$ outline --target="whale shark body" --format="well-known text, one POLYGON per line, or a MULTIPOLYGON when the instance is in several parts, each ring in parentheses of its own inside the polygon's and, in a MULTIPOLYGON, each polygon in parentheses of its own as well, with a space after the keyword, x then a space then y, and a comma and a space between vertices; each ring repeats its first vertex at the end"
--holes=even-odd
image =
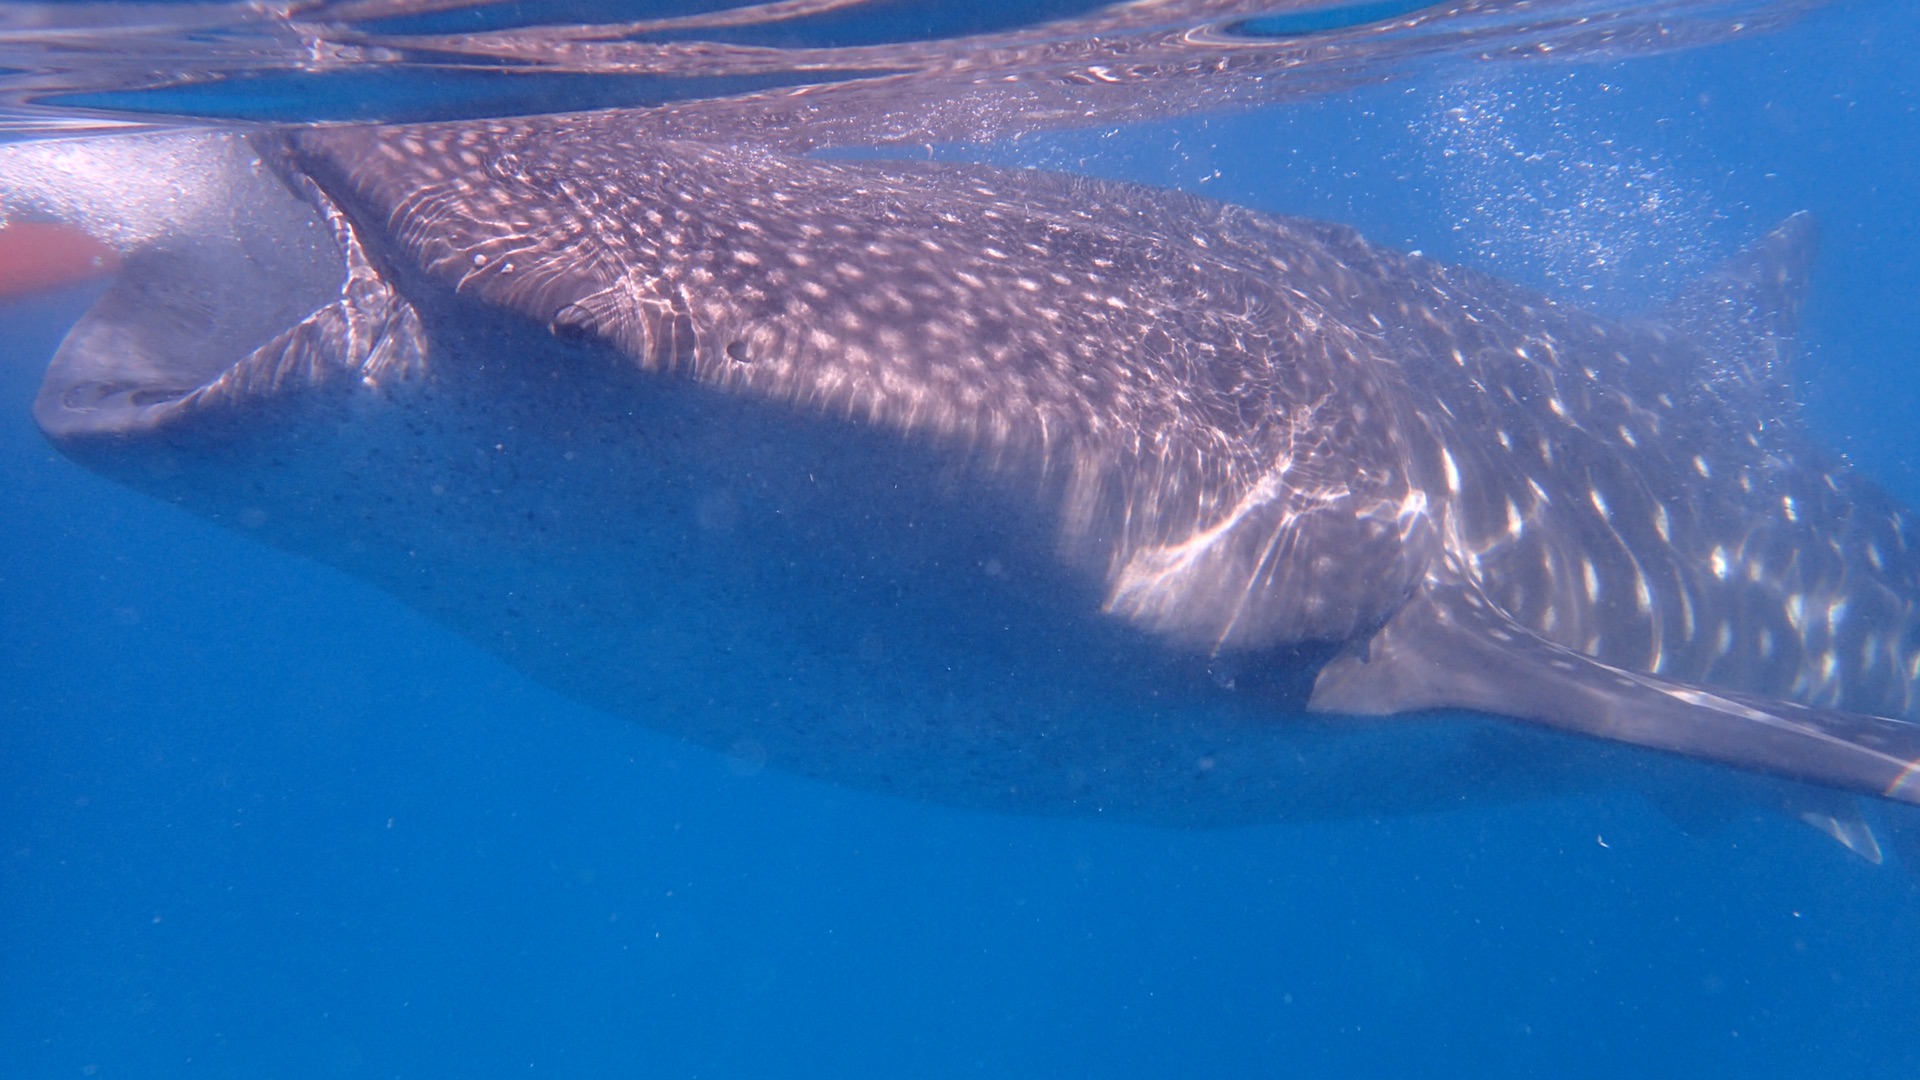
MULTIPOLYGON (((1919 801, 1920 563, 1912 515, 1808 441, 1795 420, 1786 381, 1813 230, 1794 218, 1651 320, 1611 321, 1473 271, 1371 246, 1350 230, 1141 187, 1029 171, 794 157, 752 148, 646 138, 606 113, 467 123, 152 139, 217 193, 204 217, 125 240, 121 275, 54 356, 34 416, 62 451, 131 485, 369 580, 540 680, 593 704, 750 759, 877 790, 1000 809, 1221 823, 1333 811, 1448 806, 1481 780, 1552 789, 1579 768, 1572 742, 1529 743, 1532 724, 1904 801, 1919 801), (1462 709, 1500 720, 1363 718, 1462 709)), ((21 151, 0 165, 12 205, 48 207, 59 163, 21 151)))

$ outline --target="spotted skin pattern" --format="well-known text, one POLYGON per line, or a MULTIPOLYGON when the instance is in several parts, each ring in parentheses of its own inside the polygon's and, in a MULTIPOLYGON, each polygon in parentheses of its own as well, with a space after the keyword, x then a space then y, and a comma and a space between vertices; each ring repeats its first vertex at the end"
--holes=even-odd
MULTIPOLYGON (((1911 516, 1803 437, 1782 391, 1812 235, 1805 219, 1791 220, 1658 319, 1623 323, 1565 306, 1476 272, 1372 246, 1344 226, 1280 218, 1168 191, 1028 171, 797 158, 752 149, 641 138, 604 114, 442 125, 298 130, 265 150, 393 292, 423 310, 474 305, 566 342, 611 350, 649 376, 829 424, 851 425, 964 464, 970 476, 1022 476, 1065 572, 1095 580, 1103 615, 1190 654, 1257 658, 1306 642, 1343 649, 1320 673, 1310 704, 1321 711, 1377 714, 1460 705, 1865 792, 1915 801, 1915 687, 1920 684, 1920 560, 1911 516)), ((141 423, 163 427, 192 410, 177 403, 141 423)), ((336 353, 349 368, 379 349, 364 343, 336 353)), ((416 348, 425 372, 445 363, 427 343, 416 348)))
POLYGON ((1117 512, 1125 538, 1115 554, 1115 604, 1132 615, 1226 645, 1355 634, 1385 615, 1379 606, 1288 574, 1290 564, 1391 545, 1375 566, 1407 584, 1438 562, 1459 569, 1526 628, 1612 665, 1851 710, 1907 715, 1920 674, 1909 517, 1789 432, 1790 419, 1756 414, 1757 390, 1699 385, 1715 358, 1666 327, 1613 324, 1452 267, 1372 248, 1343 228, 1285 220, 1182 196, 1050 175, 816 162, 708 146, 579 137, 544 123, 522 121, 411 133, 315 136, 341 160, 374 162, 347 174, 359 198, 388 210, 397 241, 432 273, 477 297, 606 338, 650 368, 673 368, 716 386, 936 438, 1000 447, 1018 441, 1078 471, 1076 528, 1117 512), (1192 546, 1230 521, 1263 551, 1193 582, 1192 546), (1285 617, 1223 610, 1227 593, 1254 593, 1285 617), (1181 610, 1192 587, 1208 590, 1203 615, 1181 610))

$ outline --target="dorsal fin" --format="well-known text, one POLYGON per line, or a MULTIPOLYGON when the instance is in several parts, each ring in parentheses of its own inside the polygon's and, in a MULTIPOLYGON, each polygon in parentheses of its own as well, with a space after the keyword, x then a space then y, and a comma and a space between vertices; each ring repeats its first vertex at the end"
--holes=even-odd
POLYGON ((1817 249, 1818 229, 1812 214, 1803 211, 1795 214, 1716 269, 1689 285, 1657 318, 1705 348, 1717 370, 1733 376, 1751 388, 1776 395, 1791 386, 1791 363, 1796 352, 1800 313, 1806 296, 1809 270, 1817 249))

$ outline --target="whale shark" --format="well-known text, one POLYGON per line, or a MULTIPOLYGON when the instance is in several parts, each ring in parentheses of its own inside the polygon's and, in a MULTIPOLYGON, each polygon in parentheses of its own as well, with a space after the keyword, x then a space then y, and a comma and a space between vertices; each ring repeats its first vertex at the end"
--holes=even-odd
POLYGON ((1894 801, 1920 802, 1920 562, 1912 514, 1811 439, 1795 415, 1791 367, 1816 230, 1793 217, 1656 313, 1626 320, 1589 312, 1477 271, 1370 244, 1354 230, 1125 183, 978 165, 829 159, 648 134, 615 111, 502 120, 128 136, 0 154, 0 192, 16 214, 77 223, 119 250, 119 274, 52 356, 33 416, 64 454, 128 485, 374 584, 527 674, 585 702, 736 756, 867 789, 1003 810, 1201 824, 1454 805, 1477 786, 1556 791, 1636 747, 1894 801), (98 163, 133 159, 165 194, 153 197, 98 163))

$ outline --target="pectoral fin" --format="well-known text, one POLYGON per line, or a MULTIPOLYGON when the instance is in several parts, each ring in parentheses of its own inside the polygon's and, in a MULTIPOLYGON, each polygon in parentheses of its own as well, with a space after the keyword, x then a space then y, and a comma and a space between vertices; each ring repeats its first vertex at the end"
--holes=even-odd
POLYGON ((1319 673, 1309 707, 1315 711, 1378 715, 1429 709, 1469 708, 1827 786, 1920 804, 1920 724, 1824 709, 1687 683, 1614 667, 1545 639, 1513 621, 1469 586, 1428 582, 1368 641, 1336 657, 1319 673))
POLYGON ((1874 865, 1881 865, 1884 860, 1883 852, 1873 828, 1856 807, 1847 805, 1829 806, 1810 806, 1800 808, 1798 816, 1801 821, 1828 836, 1859 858, 1874 865))

